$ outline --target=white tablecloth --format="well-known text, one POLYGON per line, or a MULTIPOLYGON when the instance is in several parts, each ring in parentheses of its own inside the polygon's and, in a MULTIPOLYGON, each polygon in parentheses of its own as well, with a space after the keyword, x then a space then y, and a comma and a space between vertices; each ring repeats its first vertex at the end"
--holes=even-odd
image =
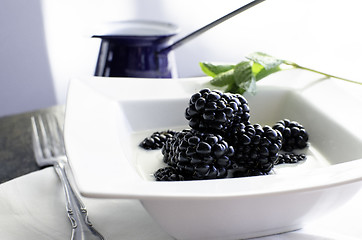
MULTIPOLYGON (((42 170, 26 175, 0 185, 0 239, 9 240, 59 240, 70 239, 70 226, 65 210, 63 190, 53 168, 47 168, 42 170)), ((88 209, 90 219, 96 228, 104 235, 107 240, 172 240, 150 217, 137 200, 97 199, 82 198, 88 209)), ((362 190, 345 205, 325 217, 307 225, 304 229, 292 232, 259 238, 257 240, 282 240, 286 239, 301 240, 353 240, 362 239, 362 190)))

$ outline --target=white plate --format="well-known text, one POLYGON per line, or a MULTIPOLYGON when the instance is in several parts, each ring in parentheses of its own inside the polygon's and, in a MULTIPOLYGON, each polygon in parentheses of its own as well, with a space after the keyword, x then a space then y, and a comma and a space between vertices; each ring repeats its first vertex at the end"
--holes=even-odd
POLYGON ((279 119, 287 118, 298 121, 305 126, 310 135, 310 146, 306 153, 308 160, 301 164, 276 167, 274 175, 234 179, 176 182, 154 182, 151 174, 162 165, 162 157, 159 151, 144 151, 138 147, 139 142, 154 131, 158 130, 187 128, 187 122, 183 116, 189 97, 203 87, 208 87, 209 78, 174 79, 94 78, 71 81, 68 95, 65 124, 65 134, 66 146, 77 185, 82 195, 89 197, 122 198, 133 198, 140 199, 144 206, 158 223, 174 237, 182 239, 229 239, 251 237, 298 229, 307 221, 324 213, 348 200, 360 187, 362 176, 362 130, 356 127, 361 120, 362 113, 354 97, 344 92, 343 84, 330 79, 324 80, 318 79, 318 75, 290 71, 276 74, 258 85, 258 93, 254 96, 246 95, 251 109, 251 122, 272 125, 279 119), (213 217, 205 215, 211 211, 218 215, 213 217), (195 213, 191 222, 189 213, 195 213), (220 219, 225 219, 225 225, 220 223, 220 219))

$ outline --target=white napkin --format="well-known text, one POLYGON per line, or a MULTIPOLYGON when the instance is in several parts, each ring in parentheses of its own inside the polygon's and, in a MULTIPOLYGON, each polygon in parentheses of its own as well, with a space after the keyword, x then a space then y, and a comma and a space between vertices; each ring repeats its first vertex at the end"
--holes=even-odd
MULTIPOLYGON (((5 240, 61 240, 70 239, 71 233, 70 223, 66 214, 64 193, 61 185, 53 168, 50 167, 18 178, 0 185, 0 239, 5 240)), ((163 232, 142 207, 138 200, 98 199, 81 198, 88 209, 89 216, 91 221, 97 230, 101 232, 107 240, 133 240, 137 239, 142 240, 168 240, 173 239, 163 232)))
MULTIPOLYGON (((0 238, 6 240, 59 240, 70 239, 70 224, 66 214, 63 190, 53 168, 47 168, 18 178, 0 185, 0 238)), ((90 219, 94 225, 104 236, 108 240, 169 240, 174 239, 162 231, 142 207, 138 200, 106 199, 96 199, 82 198, 88 210, 90 219)), ((284 240, 288 239, 299 240, 353 240, 362 239, 362 230, 360 226, 362 219, 362 190, 347 204, 324 218, 312 223, 303 229, 297 231, 260 238, 257 240, 284 240)))

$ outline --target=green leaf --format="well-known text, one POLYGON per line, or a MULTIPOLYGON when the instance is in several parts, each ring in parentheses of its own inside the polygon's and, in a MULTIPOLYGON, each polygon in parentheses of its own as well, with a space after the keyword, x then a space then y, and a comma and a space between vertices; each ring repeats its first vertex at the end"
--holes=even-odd
POLYGON ((255 95, 257 91, 256 80, 254 77, 250 82, 246 91, 247 92, 253 94, 251 95, 255 95))
POLYGON ((204 62, 199 64, 206 75, 214 77, 210 82, 213 86, 221 87, 225 87, 227 92, 243 94, 245 92, 256 93, 256 82, 273 73, 288 69, 292 69, 297 68, 317 73, 326 76, 326 77, 339 79, 345 81, 362 85, 361 82, 351 80, 335 76, 302 66, 290 61, 278 59, 262 52, 257 52, 251 54, 247 57, 248 61, 243 61, 235 65, 218 65, 204 62))
POLYGON ((239 91, 245 92, 246 91, 255 94, 256 90, 256 80, 252 70, 253 63, 250 61, 243 61, 236 65, 236 66, 234 70, 234 77, 236 85, 239 87, 239 91))
POLYGON ((250 54, 247 58, 254 62, 252 69, 254 75, 256 79, 256 81, 258 81, 271 74, 283 70, 280 66, 286 62, 284 61, 276 58, 261 52, 255 52, 257 53, 250 54))
POLYGON ((258 81, 271 74, 276 72, 284 70, 279 66, 275 66, 274 68, 267 69, 265 68, 261 65, 257 63, 254 63, 252 68, 256 81, 258 81))
POLYGON ((250 82, 253 76, 252 67, 252 65, 250 61, 243 61, 239 63, 235 66, 234 73, 235 83, 238 85, 240 85, 246 82, 250 82))
POLYGON ((227 89, 226 87, 225 92, 236 93, 242 94, 246 91, 245 90, 238 87, 235 82, 227 86, 227 89))
POLYGON ((252 71, 254 75, 255 76, 259 74, 259 72, 263 71, 264 70, 265 70, 264 66, 261 65, 261 64, 254 62, 253 61, 252 67, 252 71))
POLYGON ((246 57, 248 59, 263 66, 266 70, 273 69, 274 69, 284 63, 284 60, 278 59, 274 57, 264 53, 260 52, 255 52, 246 57))
POLYGON ((210 82, 212 85, 220 87, 226 86, 230 86, 231 84, 235 83, 234 78, 234 69, 230 69, 230 70, 221 73, 215 76, 210 82))
POLYGON ((230 65, 226 64, 218 65, 212 63, 206 62, 201 62, 199 63, 202 71, 207 75, 213 77, 217 77, 215 76, 224 72, 226 72, 234 68, 236 66, 234 65, 230 65))

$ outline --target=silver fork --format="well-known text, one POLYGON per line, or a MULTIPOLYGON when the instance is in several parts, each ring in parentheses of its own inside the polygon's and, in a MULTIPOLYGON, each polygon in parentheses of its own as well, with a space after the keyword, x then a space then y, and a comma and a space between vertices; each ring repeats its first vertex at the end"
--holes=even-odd
POLYGON ((88 213, 84 205, 73 189, 69 181, 65 168, 68 163, 63 140, 63 134, 58 121, 54 115, 47 115, 43 116, 31 117, 33 148, 36 161, 40 167, 50 166, 54 166, 55 169, 63 185, 66 197, 66 208, 72 227, 72 231, 71 240, 103 240, 104 238, 92 225, 88 218, 88 213))

